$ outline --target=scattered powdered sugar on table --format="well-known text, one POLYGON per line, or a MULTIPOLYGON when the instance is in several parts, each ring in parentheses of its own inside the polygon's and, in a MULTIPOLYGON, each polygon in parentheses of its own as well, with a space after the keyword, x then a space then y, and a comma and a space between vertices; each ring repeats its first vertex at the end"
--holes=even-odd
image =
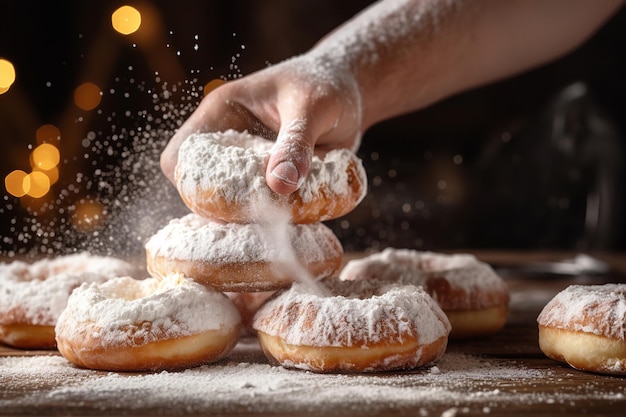
MULTIPOLYGON (((424 415, 438 415, 444 411, 461 414, 471 409, 486 412, 513 402, 525 404, 571 404, 594 395, 592 386, 575 392, 564 389, 534 393, 532 389, 538 378, 558 380, 551 370, 530 369, 512 361, 486 359, 451 350, 434 366, 408 373, 365 375, 328 375, 288 370, 266 364, 259 354, 256 342, 246 339, 237 346, 231 360, 178 372, 168 372, 139 374, 109 373, 75 368, 59 356, 0 357, 0 385, 5 393, 0 396, 0 409, 8 413, 28 407, 48 406, 81 412, 96 411, 122 412, 136 410, 160 414, 207 413, 319 413, 341 415, 358 410, 360 414, 375 414, 383 411, 424 415), (33 381, 38 381, 33 391, 33 381)), ((602 400, 619 401, 624 399, 623 392, 596 394, 602 400)))

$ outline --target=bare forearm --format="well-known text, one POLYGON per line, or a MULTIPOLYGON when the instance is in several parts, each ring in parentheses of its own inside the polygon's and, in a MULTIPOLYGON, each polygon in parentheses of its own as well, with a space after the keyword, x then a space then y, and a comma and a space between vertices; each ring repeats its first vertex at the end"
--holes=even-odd
POLYGON ((449 95, 523 71, 563 55, 584 41, 622 4, 621 0, 388 0, 377 3, 323 39, 309 54, 325 61, 328 66, 336 63, 354 74, 360 89, 362 108, 362 130, 384 119, 424 107, 449 95))
POLYGON ((285 194, 294 192, 309 173, 311 156, 315 150, 342 148, 356 149, 365 130, 379 121, 426 106, 443 98, 467 89, 514 74, 562 55, 582 42, 621 5, 622 0, 385 0, 375 4, 327 36, 308 52, 224 85, 207 95, 166 147, 161 158, 163 170, 172 181, 180 145, 190 133, 206 131, 213 132, 230 129, 247 130, 276 140, 267 163, 266 182, 276 193, 285 194))

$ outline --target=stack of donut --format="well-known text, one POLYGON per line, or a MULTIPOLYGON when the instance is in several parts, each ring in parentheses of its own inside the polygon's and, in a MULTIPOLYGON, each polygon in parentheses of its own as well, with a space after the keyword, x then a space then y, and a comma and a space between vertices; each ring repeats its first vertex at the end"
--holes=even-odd
POLYGON ((147 268, 152 277, 140 281, 126 277, 116 278, 100 284, 84 284, 73 292, 56 326, 56 339, 60 352, 70 361, 82 367, 107 370, 152 370, 188 367, 217 360, 225 356, 237 342, 242 324, 250 326, 255 309, 277 289, 288 287, 301 276, 315 281, 335 274, 341 266, 343 250, 337 238, 321 221, 341 216, 354 208, 366 194, 366 176, 359 159, 346 150, 331 151, 323 159, 313 158, 311 172, 298 191, 290 196, 278 196, 269 190, 264 179, 265 165, 272 143, 244 132, 227 132, 190 136, 181 147, 176 172, 177 187, 183 200, 194 213, 172 221, 146 242, 147 268), (229 292, 231 300, 221 292, 229 292))
POLYGON ((74 290, 56 324, 56 343, 63 356, 76 365, 93 369, 134 371, 182 368, 220 360, 231 351, 240 336, 243 312, 244 325, 250 325, 255 308, 276 289, 289 286, 297 273, 309 276, 314 280, 334 274, 341 264, 343 251, 339 241, 321 221, 337 217, 351 210, 366 195, 365 174, 359 160, 347 157, 348 151, 330 152, 324 159, 314 158, 311 174, 298 193, 281 198, 270 192, 264 181, 265 162, 270 149, 270 142, 244 133, 229 131, 221 133, 190 136, 181 147, 176 174, 178 191, 193 213, 172 221, 146 242, 147 268, 152 277, 142 280, 125 277, 114 278, 102 283, 86 283, 74 290), (277 215, 291 221, 280 222, 280 229, 268 227, 277 215), (293 270, 294 259, 301 260, 303 269, 293 270), (229 290, 234 302, 224 295, 229 290))
MULTIPOLYGON (((48 326, 62 355, 77 366, 105 370, 126 371, 176 369, 217 361, 227 355, 236 344, 243 326, 256 332, 260 345, 270 361, 283 366, 321 372, 365 372, 415 368, 438 360, 445 352, 451 328, 459 337, 494 332, 503 325, 509 293, 491 269, 469 256, 450 256, 394 250, 349 263, 338 279, 336 275, 342 263, 343 250, 336 236, 320 222, 342 216, 354 209, 366 194, 366 176, 360 160, 348 150, 334 150, 312 160, 311 171, 295 193, 283 197, 272 192, 265 182, 265 168, 273 143, 245 132, 231 131, 192 135, 182 144, 175 173, 177 189, 192 213, 171 221, 146 242, 147 269, 152 276, 139 281, 121 270, 105 274, 105 279, 86 280, 69 295, 65 291, 66 308, 48 326), (468 326, 472 322, 481 322, 483 327, 468 326)), ((21 280, 23 265, 15 263, 8 270, 21 280)))
POLYGON ((343 248, 333 232, 320 222, 339 217, 353 210, 366 194, 366 176, 360 160, 348 150, 333 150, 323 157, 313 156, 309 175, 296 192, 289 195, 279 195, 271 191, 265 181, 266 163, 273 145, 271 141, 243 132, 230 131, 190 135, 181 146, 175 171, 176 185, 181 197, 193 213, 171 222, 148 240, 146 248, 148 270, 153 276, 162 277, 174 272, 181 273, 228 295, 239 309, 242 318, 244 332, 250 333, 253 317, 259 306, 277 290, 289 286, 297 279, 316 281, 336 273, 342 264, 343 248))
POLYGON ((171 222, 146 242, 148 271, 154 276, 162 278, 179 273, 215 290, 226 292, 239 309, 245 328, 254 330, 268 359, 283 366, 322 372, 359 372, 414 368, 434 361, 444 353, 451 329, 459 337, 487 334, 500 329, 505 321, 508 304, 508 291, 500 279, 490 268, 471 257, 452 257, 404 252, 385 252, 380 260, 374 257, 363 260, 360 269, 350 265, 339 280, 336 275, 342 263, 343 250, 336 236, 320 222, 339 217, 353 210, 366 194, 366 176, 360 160, 348 150, 334 150, 321 157, 313 157, 310 174, 292 195, 277 195, 265 183, 266 164, 273 145, 269 141, 246 133, 230 130, 225 132, 190 135, 181 146, 175 171, 176 187, 192 213, 171 222), (384 276, 369 276, 367 271, 380 271, 379 260, 383 263, 384 276))
POLYGON ((244 132, 230 131, 189 136, 181 146, 175 172, 176 184, 181 197, 193 213, 171 222, 146 242, 147 266, 153 276, 162 278, 174 273, 180 273, 202 284, 227 293, 239 308, 245 326, 256 330, 262 348, 270 360, 285 366, 324 372, 341 371, 371 371, 417 367, 441 357, 446 347, 449 323, 445 315, 423 290, 413 286, 393 287, 347 284, 333 278, 342 264, 343 250, 336 236, 320 222, 339 217, 353 210, 366 194, 366 175, 359 159, 348 150, 331 150, 323 158, 315 156, 312 161, 310 174, 295 193, 285 196, 274 194, 265 183, 265 170, 272 143, 244 132))
POLYGON ((216 361, 227 355, 236 344, 243 327, 257 334, 260 346, 270 361, 286 367, 322 372, 365 372, 415 368, 435 361, 444 354, 451 329, 458 337, 495 332, 503 325, 509 293, 492 270, 469 256, 451 256, 391 250, 349 264, 337 278, 344 252, 336 236, 321 222, 342 216, 353 210, 366 194, 366 176, 360 160, 348 150, 332 150, 323 157, 313 156, 310 173, 293 195, 274 194, 265 183, 265 169, 273 143, 245 132, 231 131, 192 135, 182 144, 175 172, 177 190, 192 213, 171 221, 145 243, 148 272, 153 276, 140 280, 125 276, 84 283, 72 292, 54 327, 56 344, 62 355, 77 366, 105 370, 126 371, 176 369, 216 361), (479 321, 482 327, 467 325, 479 321))
POLYGON ((253 317, 258 309, 276 290, 289 287, 296 280, 317 281, 337 273, 342 263, 343 249, 337 237, 321 222, 339 217, 353 210, 366 194, 366 176, 360 160, 349 150, 333 150, 323 157, 313 156, 310 173, 294 194, 282 196, 271 191, 265 181, 265 168, 273 143, 245 132, 229 131, 190 135, 180 147, 175 173, 176 185, 182 199, 192 212, 184 217, 172 220, 146 242, 147 269, 152 276, 162 279, 173 274, 181 274, 204 286, 227 294, 239 311, 244 332, 251 333, 253 317))
POLYGON ((308 274, 313 281, 335 274, 341 266, 343 251, 340 243, 332 231, 320 222, 339 217, 351 211, 366 195, 366 176, 360 160, 348 150, 332 150, 322 158, 313 156, 310 174, 295 193, 281 196, 271 191, 265 181, 265 170, 273 142, 242 132, 230 130, 224 132, 189 135, 180 148, 175 173, 176 185, 182 199, 193 213, 172 221, 152 237, 146 244, 148 270, 152 275, 161 277, 173 273, 181 273, 218 290, 239 293, 277 290, 288 286, 296 279, 294 273, 308 274), (304 267, 302 271, 293 271, 294 259, 304 267))

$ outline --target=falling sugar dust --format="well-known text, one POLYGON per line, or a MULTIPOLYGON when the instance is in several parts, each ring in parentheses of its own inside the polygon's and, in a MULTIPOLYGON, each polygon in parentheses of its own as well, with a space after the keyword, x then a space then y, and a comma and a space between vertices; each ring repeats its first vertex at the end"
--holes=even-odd
MULTIPOLYGON (((113 96, 120 94, 126 98, 139 94, 152 100, 152 110, 126 110, 121 114, 114 112, 107 116, 98 115, 95 123, 107 126, 110 131, 90 130, 81 142, 80 156, 64 160, 60 170, 65 176, 51 193, 56 193, 38 204, 27 205, 22 209, 19 202, 14 202, 7 196, 3 197, 6 203, 0 215, 12 215, 10 233, 2 238, 2 252, 7 255, 59 254, 83 250, 110 255, 133 256, 141 250, 144 241, 168 219, 183 212, 184 208, 177 197, 176 191, 161 173, 159 162, 160 153, 185 116, 191 112, 203 89, 196 87, 197 79, 176 85, 161 84, 158 88, 150 88, 144 83, 117 86, 108 91, 113 96), (187 98, 179 106, 168 100, 181 94, 187 98)), ((124 80, 118 76, 115 81, 123 85, 124 80)), ((158 74, 154 82, 160 82, 158 74)))
MULTIPOLYGON (((235 53, 225 65, 229 74, 220 76, 210 75, 216 71, 212 66, 201 77, 200 70, 191 70, 191 79, 176 83, 168 83, 155 71, 153 80, 138 81, 143 76, 131 65, 126 65, 103 91, 100 107, 74 120, 73 130, 86 132, 83 136, 71 137, 66 131, 61 132, 61 141, 74 152, 62 154, 59 166, 60 178, 48 194, 40 199, 22 199, 5 194, 0 209, 0 217, 5 225, 0 231, 0 256, 35 256, 59 254, 85 250, 99 254, 141 258, 145 241, 172 218, 179 217, 188 212, 175 189, 161 172, 159 162, 161 152, 171 137, 202 99, 205 81, 216 78, 227 80, 241 77, 241 72, 236 62, 241 53, 235 53)), ((198 36, 194 36, 194 50, 198 52, 198 36)))
POLYGON ((311 274, 302 264, 298 258, 293 248, 289 234, 289 228, 291 216, 290 210, 286 207, 277 205, 271 197, 268 192, 259 192, 253 198, 250 205, 251 218, 254 218, 262 227, 263 233, 269 247, 273 247, 277 256, 272 267, 278 275, 285 275, 300 283, 304 284, 311 293, 322 296, 327 295, 325 290, 319 285, 311 274))

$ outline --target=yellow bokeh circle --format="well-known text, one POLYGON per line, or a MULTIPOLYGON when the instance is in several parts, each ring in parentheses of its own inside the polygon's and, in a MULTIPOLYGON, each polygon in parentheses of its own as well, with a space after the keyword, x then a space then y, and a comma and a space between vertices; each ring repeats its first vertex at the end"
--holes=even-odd
POLYGON ((126 5, 119 8, 112 13, 111 20, 113 28, 118 32, 124 35, 128 35, 137 31, 141 25, 141 15, 139 11, 131 6, 126 5))
POLYGON ((12 195, 16 197, 21 197, 25 195, 26 191, 24 188, 24 180, 29 175, 25 172, 20 170, 14 170, 5 177, 5 187, 7 192, 12 195))
POLYGON ((49 178, 50 184, 51 185, 56 184, 54 183, 58 182, 59 176, 59 168, 55 166, 51 169, 47 170, 44 170, 37 168, 32 169, 35 171, 39 171, 43 173, 49 178))
POLYGON ((5 90, 1 92, 7 91, 14 82, 16 77, 15 69, 12 63, 5 59, 0 59, 0 91, 5 90))
POLYGON ((33 171, 24 178, 24 190, 26 194, 34 198, 39 198, 44 196, 50 189, 50 180, 48 176, 44 173, 40 171, 33 171))
POLYGON ((31 163, 33 168, 38 168, 44 171, 51 170, 59 164, 60 160, 60 154, 58 149, 54 145, 45 143, 38 146, 32 151, 31 156, 31 163))

